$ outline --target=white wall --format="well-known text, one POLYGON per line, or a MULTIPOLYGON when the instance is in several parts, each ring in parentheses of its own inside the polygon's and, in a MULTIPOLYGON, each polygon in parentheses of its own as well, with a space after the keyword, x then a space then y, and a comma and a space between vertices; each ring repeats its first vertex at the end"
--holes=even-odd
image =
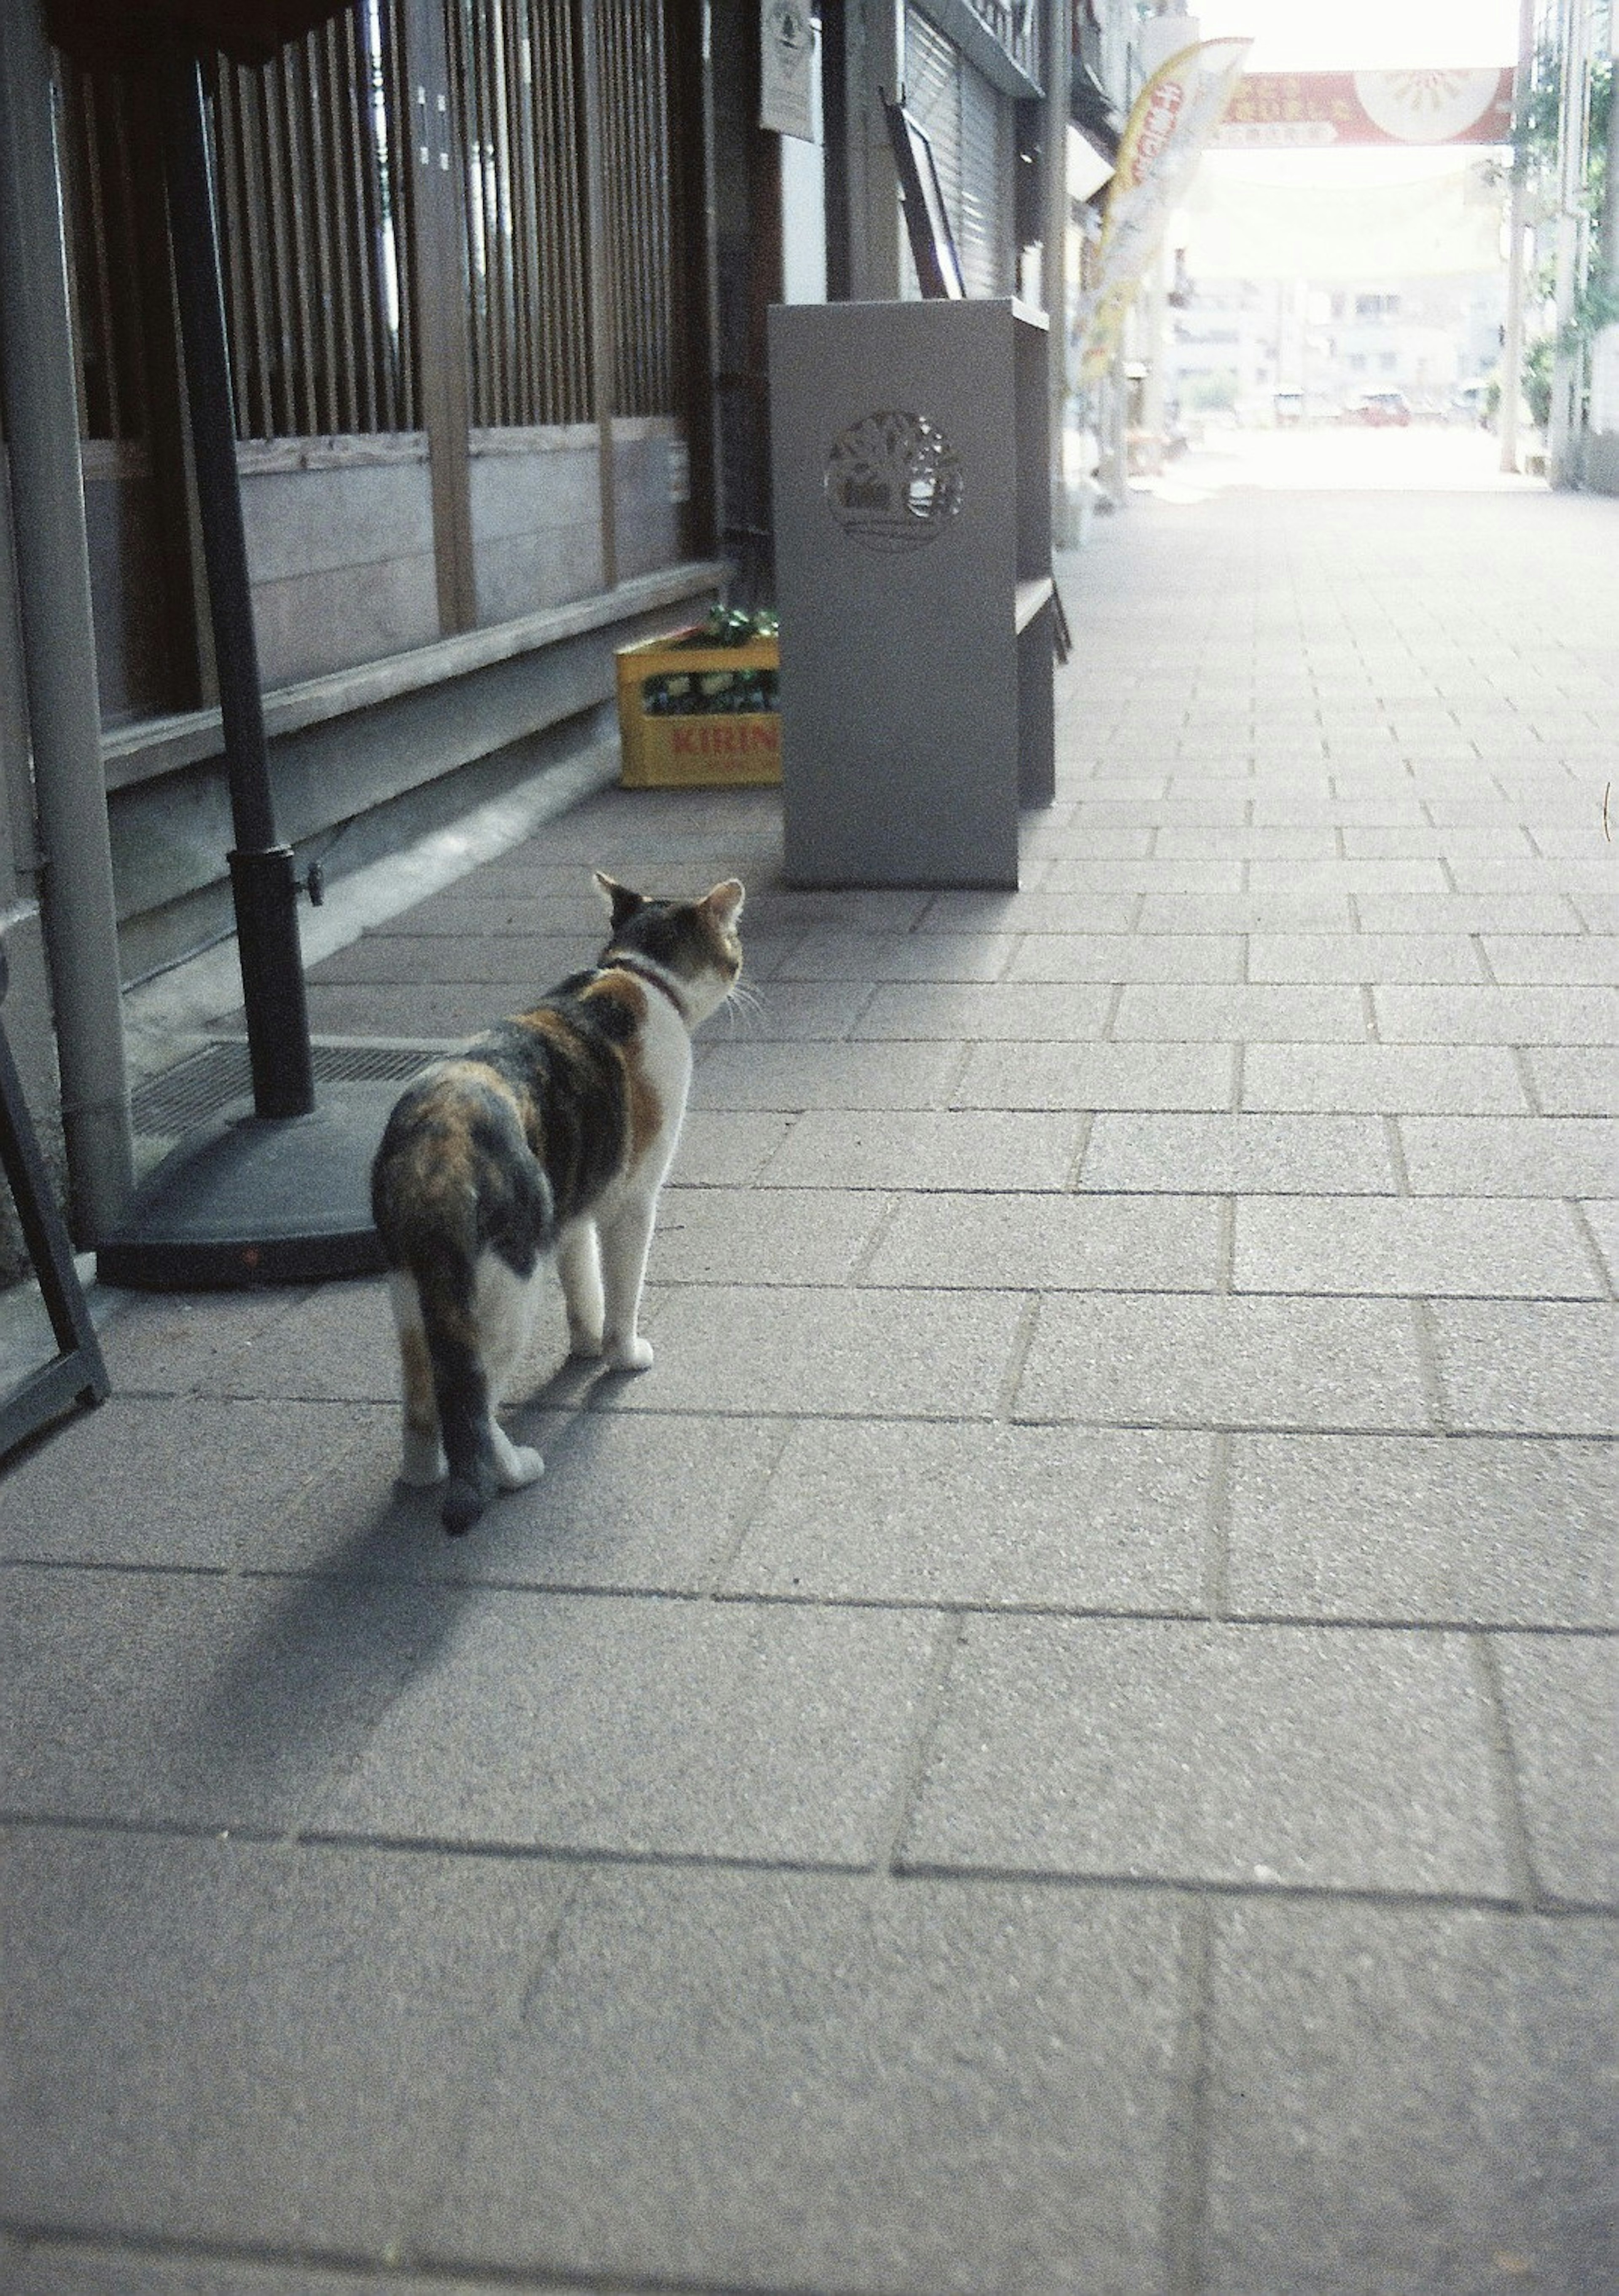
POLYGON ((785 134, 780 137, 782 229, 782 299, 787 304, 826 301, 827 262, 825 220, 825 176, 822 96, 822 45, 820 29, 814 27, 812 83, 813 144, 785 134))

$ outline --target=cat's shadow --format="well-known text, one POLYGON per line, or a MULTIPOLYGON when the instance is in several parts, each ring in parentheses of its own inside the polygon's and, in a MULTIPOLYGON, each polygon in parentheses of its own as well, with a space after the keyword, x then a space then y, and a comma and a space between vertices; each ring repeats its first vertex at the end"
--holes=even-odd
MULTIPOLYGON (((441 1522, 442 1488, 413 1488, 393 1480, 397 1434, 354 1456, 337 1537, 324 1546, 316 1538, 243 1576, 244 1612, 219 1660, 185 1702, 180 1726, 203 1776, 209 1822, 241 1825, 305 1824, 362 1748, 377 1719, 425 1671, 445 1661, 467 1609, 497 1588, 577 1586, 579 1535, 598 1542, 611 1532, 575 1519, 578 1509, 552 1497, 588 1468, 613 1415, 589 1407, 599 1390, 633 1376, 568 1357, 503 1415, 519 1439, 539 1442, 548 1471, 531 1489, 499 1496, 466 1535, 451 1538, 441 1522)), ((312 1526, 319 1520, 320 1493, 308 1494, 300 1513, 312 1526)))

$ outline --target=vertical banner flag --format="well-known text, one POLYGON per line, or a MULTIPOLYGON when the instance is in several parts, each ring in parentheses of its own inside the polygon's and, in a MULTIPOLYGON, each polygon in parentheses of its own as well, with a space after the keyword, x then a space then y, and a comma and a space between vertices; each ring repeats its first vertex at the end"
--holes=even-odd
POLYGON ((1171 215, 1237 88, 1252 40, 1242 38, 1205 41, 1173 55, 1153 73, 1136 98, 1122 140, 1104 219, 1094 283, 1081 298, 1074 328, 1082 378, 1089 381, 1105 372, 1119 338, 1129 306, 1162 244, 1171 215))
POLYGON ((813 94, 814 37, 808 0, 761 0, 761 128, 814 142, 813 94))

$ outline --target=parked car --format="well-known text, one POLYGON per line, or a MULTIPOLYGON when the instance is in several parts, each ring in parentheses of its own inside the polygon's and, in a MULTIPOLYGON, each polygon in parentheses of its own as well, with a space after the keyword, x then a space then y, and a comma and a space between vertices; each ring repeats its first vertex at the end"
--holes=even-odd
POLYGON ((1368 390, 1358 393, 1348 403, 1343 418, 1348 422, 1374 426, 1408 426, 1411 420, 1411 410, 1404 393, 1397 389, 1368 390))

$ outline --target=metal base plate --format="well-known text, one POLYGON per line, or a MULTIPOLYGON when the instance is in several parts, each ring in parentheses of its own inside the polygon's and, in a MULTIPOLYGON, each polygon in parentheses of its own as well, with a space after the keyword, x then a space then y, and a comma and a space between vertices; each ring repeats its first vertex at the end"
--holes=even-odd
POLYGON ((246 1107, 228 1111, 182 1140, 140 1186, 124 1225, 97 1246, 97 1273, 102 1283, 156 1291, 222 1288, 326 1280, 379 1273, 384 1263, 370 1211, 370 1166, 400 1084, 391 1080, 326 1086, 320 1105, 308 1115, 287 1119, 261 1119, 246 1107))

